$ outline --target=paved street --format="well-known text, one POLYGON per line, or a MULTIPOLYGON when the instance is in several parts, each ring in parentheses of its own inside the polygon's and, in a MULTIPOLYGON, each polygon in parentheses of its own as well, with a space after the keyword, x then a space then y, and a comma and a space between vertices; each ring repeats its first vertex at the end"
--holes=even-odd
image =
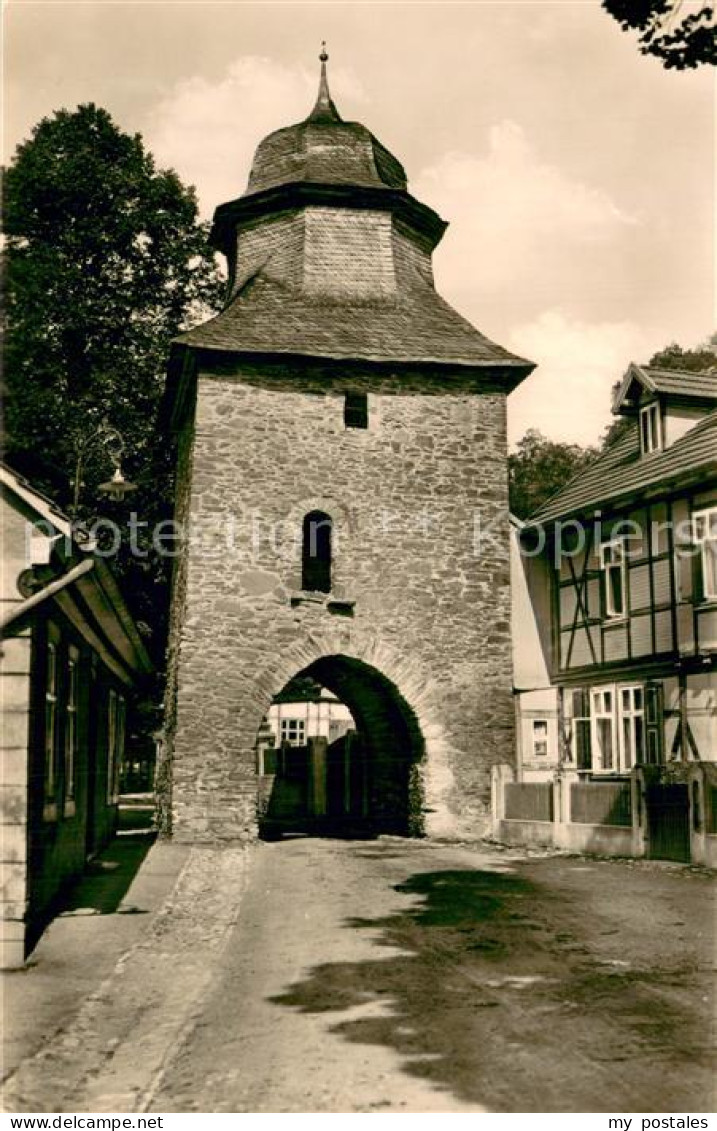
POLYGON ((47 1051, 25 1064, 10 1085, 15 1110, 114 1110, 276 1112, 481 1111, 712 1111, 710 1051, 713 880, 704 872, 656 862, 606 861, 395 840, 357 842, 296 840, 256 846, 232 895, 236 908, 217 906, 217 892, 245 865, 229 850, 194 854, 151 939, 136 949, 83 1013, 81 1073, 77 1073, 77 1026, 68 1025, 60 1054, 47 1051))

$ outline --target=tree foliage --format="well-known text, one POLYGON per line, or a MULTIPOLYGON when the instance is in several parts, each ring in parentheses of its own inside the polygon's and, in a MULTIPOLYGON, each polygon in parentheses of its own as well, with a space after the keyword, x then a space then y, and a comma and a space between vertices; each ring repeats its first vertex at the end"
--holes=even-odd
POLYGON ((714 4, 710 0, 697 4, 684 5, 682 0, 602 0, 602 7, 618 21, 624 30, 637 31, 640 52, 660 58, 665 68, 682 70, 717 63, 717 52, 715 45, 714 4))
POLYGON ((717 352, 715 348, 717 341, 717 335, 713 335, 709 342, 691 349, 684 349, 676 343, 672 343, 652 356, 648 364, 651 367, 659 369, 678 370, 690 372, 703 372, 717 368, 717 352))
MULTIPOLYGON (((597 447, 582 447, 576 444, 561 443, 548 440, 537 430, 529 430, 518 444, 517 451, 509 456, 509 484, 511 512, 521 519, 529 516, 566 484, 568 480, 581 471, 603 450, 617 441, 633 425, 629 417, 618 416, 606 428, 597 447)), ((709 341, 692 349, 684 349, 674 342, 654 354, 647 363, 649 367, 693 372, 702 372, 717 368, 716 334, 709 341)), ((613 395, 620 385, 619 380, 613 387, 613 395)))
POLYGON ((592 447, 584 448, 579 445, 548 440, 539 430, 529 429, 518 444, 516 452, 509 455, 509 495, 511 512, 519 518, 524 519, 534 512, 595 458, 598 449, 592 447))
MULTIPOLYGON (((6 454, 10 462, 66 507, 71 500, 78 448, 105 416, 125 436, 125 473, 141 487, 125 504, 101 503, 96 487, 113 469, 100 443, 88 449, 82 497, 85 515, 101 511, 120 521, 133 509, 152 521, 170 501, 171 477, 168 461, 158 457, 154 430, 169 342, 184 325, 219 305, 223 286, 198 213, 194 190, 183 186, 174 171, 159 170, 139 137, 122 133, 105 110, 90 104, 43 119, 19 148, 6 174, 4 191, 6 308, 5 313, 6 454)), ((160 636, 162 616, 157 609, 157 586, 166 588, 165 572, 154 558, 130 560, 124 546, 118 566, 131 582, 124 586, 137 614, 160 636)))

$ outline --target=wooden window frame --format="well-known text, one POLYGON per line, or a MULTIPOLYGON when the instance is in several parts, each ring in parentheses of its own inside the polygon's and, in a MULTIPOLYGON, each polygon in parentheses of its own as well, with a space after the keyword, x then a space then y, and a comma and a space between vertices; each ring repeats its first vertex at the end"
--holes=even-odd
POLYGON ((637 765, 642 764, 646 761, 646 743, 645 688, 643 684, 618 685, 617 691, 618 697, 617 706, 619 735, 618 740, 618 758, 620 772, 628 772, 637 765), (627 709, 625 703, 626 695, 628 699, 627 709))
POLYGON ((302 746, 306 744, 306 719, 285 718, 280 720, 280 744, 287 741, 291 745, 302 746), (296 740, 293 740, 291 735, 292 727, 295 733, 296 740))
POLYGON ((619 729, 617 723, 616 698, 616 685, 601 685, 590 688, 590 716, 591 730, 592 772, 598 774, 614 774, 619 772, 619 729), (610 748, 610 765, 603 765, 604 756, 602 738, 606 730, 597 724, 605 720, 609 720, 610 748), (596 766, 595 761, 598 756, 601 760, 601 764, 596 766), (608 708, 606 696, 610 696, 610 705, 608 708), (600 708, 596 709, 596 701, 599 701, 600 708))
POLYGON ((549 753, 549 725, 548 720, 542 719, 533 719, 531 731, 532 745, 532 755, 535 757, 547 757, 549 753), (541 734, 537 734, 540 727, 541 734))
POLYGON ((600 544, 600 564, 603 601, 604 619, 612 621, 626 620, 627 616, 627 609, 628 577, 626 547, 627 540, 623 535, 609 540, 600 544), (621 606, 619 610, 615 607, 614 595, 611 583, 611 572, 619 570, 621 606), (614 554, 619 551, 618 561, 610 560, 608 555, 614 554))
POLYGON ((664 446, 662 423, 662 416, 659 402, 653 401, 640 408, 639 414, 640 420, 640 439, 642 456, 663 450, 664 446))
POLYGON ((44 662, 44 727, 43 766, 43 821, 57 821, 57 789, 58 769, 57 746, 59 703, 58 686, 60 639, 59 631, 52 625, 48 623, 44 662))
POLYGON ((77 646, 69 645, 67 650, 65 676, 65 710, 63 744, 64 752, 64 796, 63 813, 66 817, 74 815, 76 803, 76 776, 77 770, 79 701, 78 703, 80 654, 77 646))
POLYGON ((638 765, 660 760, 662 719, 661 702, 661 689, 654 684, 638 682, 591 686, 589 699, 592 760, 591 771, 596 775, 628 774, 638 765), (610 720, 611 765, 596 764, 599 758, 602 764, 601 737, 606 728, 600 728, 599 721, 610 720), (657 759, 650 759, 650 731, 655 733, 657 759), (608 708, 606 696, 610 696, 608 708))
POLYGON ((107 752, 107 789, 106 794, 108 806, 117 805, 119 798, 120 767, 124 751, 125 719, 126 705, 124 697, 112 687, 108 690, 107 707, 107 726, 106 730, 107 752))
POLYGON ((570 739, 570 751, 572 760, 577 770, 590 770, 592 766, 592 736, 591 713, 591 696, 589 687, 571 688, 570 715, 571 726, 570 739))
POLYGON ((699 602, 717 602, 717 505, 694 511, 692 515, 692 534, 696 555, 699 586, 696 595, 699 602), (714 546, 710 559, 710 546, 714 546), (712 529, 714 523, 714 534, 712 529))

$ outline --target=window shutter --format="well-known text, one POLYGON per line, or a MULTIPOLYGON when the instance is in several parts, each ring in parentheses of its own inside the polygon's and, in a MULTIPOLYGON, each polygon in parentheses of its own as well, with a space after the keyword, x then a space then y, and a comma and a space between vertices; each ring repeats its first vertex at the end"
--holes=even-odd
POLYGON ((607 616, 608 603, 607 600, 608 572, 602 564, 600 573, 599 582, 600 620, 605 620, 607 616))
POLYGON ((646 683, 645 687, 645 721, 646 743, 646 756, 648 763, 658 764, 664 762, 664 721, 663 686, 661 682, 646 683))
POLYGON ((694 603, 698 603, 704 600, 705 591, 701 548, 694 541, 690 547, 692 574, 692 599, 694 603))

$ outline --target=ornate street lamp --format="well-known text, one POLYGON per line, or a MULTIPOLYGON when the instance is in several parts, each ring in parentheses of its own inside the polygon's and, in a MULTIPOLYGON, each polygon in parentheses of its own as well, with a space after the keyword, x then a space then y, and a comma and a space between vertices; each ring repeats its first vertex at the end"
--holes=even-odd
POLYGON ((111 479, 99 485, 99 492, 109 497, 116 501, 121 501, 128 494, 137 489, 137 485, 130 481, 125 479, 120 466, 116 466, 113 475, 111 479))
POLYGON ((82 485, 82 474, 87 452, 96 444, 104 448, 114 467, 112 478, 99 486, 100 493, 119 502, 128 494, 137 489, 137 485, 126 479, 123 474, 121 466, 121 458, 124 452, 125 444, 121 433, 104 419, 94 431, 80 437, 77 444, 77 458, 74 478, 72 512, 73 516, 77 513, 82 485))

